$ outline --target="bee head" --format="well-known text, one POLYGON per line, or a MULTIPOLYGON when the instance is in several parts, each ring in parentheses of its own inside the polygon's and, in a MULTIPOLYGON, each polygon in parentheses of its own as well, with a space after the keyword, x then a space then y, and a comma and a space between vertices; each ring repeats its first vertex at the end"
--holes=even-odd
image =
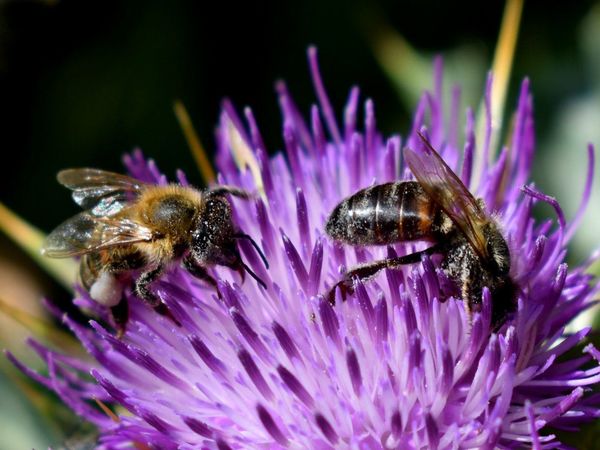
POLYGON ((196 260, 207 265, 223 265, 231 267, 237 265, 240 259, 236 241, 234 237, 235 233, 232 217, 232 211, 228 200, 224 196, 218 195, 210 194, 206 196, 195 228, 192 232, 190 249, 196 260))
POLYGON ((242 239, 247 239, 259 254, 267 269, 268 263, 265 256, 254 240, 248 235, 235 229, 233 222, 231 204, 221 193, 207 192, 205 197, 195 230, 193 231, 190 246, 190 251, 196 262, 204 266, 220 265, 228 267, 238 272, 243 282, 246 273, 250 274, 263 288, 267 289, 265 282, 258 277, 255 272, 242 261, 238 247, 237 240, 242 239))

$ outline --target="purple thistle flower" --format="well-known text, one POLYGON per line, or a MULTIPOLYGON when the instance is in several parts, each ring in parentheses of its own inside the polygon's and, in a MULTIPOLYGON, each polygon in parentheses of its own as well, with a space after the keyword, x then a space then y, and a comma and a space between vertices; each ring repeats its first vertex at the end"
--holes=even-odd
MULTIPOLYGON (((257 179, 250 170, 238 171, 233 155, 232 127, 256 158, 265 195, 250 203, 233 200, 236 224, 260 243, 271 265, 267 271, 248 243, 240 242, 243 259, 269 287, 264 291, 251 279, 242 284, 230 270, 218 266, 214 270, 223 298, 184 271, 174 268, 153 285, 181 326, 158 314, 129 293, 131 315, 128 332, 121 341, 96 320, 87 327, 62 317, 95 361, 91 363, 52 351, 32 340, 31 346, 49 366, 47 375, 38 374, 7 354, 22 371, 57 393, 70 408, 101 431, 99 448, 124 448, 136 441, 156 448, 205 449, 346 449, 556 448, 562 445, 544 427, 573 430, 600 416, 600 397, 588 393, 600 380, 600 352, 591 345, 584 346, 582 356, 567 358, 562 355, 581 345, 590 328, 568 335, 564 328, 581 312, 592 305, 600 284, 584 271, 588 264, 568 270, 565 260, 566 246, 588 201, 593 174, 593 147, 589 146, 590 167, 579 214, 568 224, 557 202, 528 185, 535 145, 531 96, 527 79, 522 84, 511 138, 494 162, 489 163, 491 127, 489 114, 484 142, 475 141, 473 113, 467 110, 464 144, 458 142, 460 91, 455 88, 447 121, 443 110, 441 62, 436 63, 434 93, 426 92, 416 110, 412 130, 404 141, 398 136, 385 138, 377 131, 373 102, 367 99, 359 126, 359 89, 352 88, 344 113, 343 127, 339 126, 319 74, 315 50, 309 50, 309 62, 319 104, 312 107, 309 120, 304 119, 284 84, 277 86, 282 113, 285 153, 270 158, 251 111, 247 108, 244 121, 229 102, 225 102, 217 133, 219 182, 255 191, 257 179), (496 214, 512 253, 511 277, 519 287, 518 310, 496 333, 492 333, 490 292, 484 289, 482 310, 469 320, 461 300, 441 298, 445 280, 434 257, 398 270, 382 272, 369 283, 359 283, 347 300, 332 306, 321 295, 339 280, 344 270, 360 263, 414 250, 421 244, 357 248, 332 243, 323 232, 328 213, 341 200, 362 187, 411 177, 402 160, 402 147, 418 145, 417 132, 425 126, 432 144, 471 190, 496 214), (552 204, 559 220, 537 223, 530 214, 537 201, 552 204), (94 406, 93 398, 118 406, 119 422, 115 422, 94 406), (485 158, 479 178, 472 171, 477 153, 485 158)), ((156 167, 137 151, 124 158, 129 172, 140 180, 167 183, 156 167)), ((86 293, 80 292, 74 302, 107 318, 86 293)), ((485 95, 489 108, 491 79, 485 95)), ((178 182, 186 184, 185 175, 178 173, 178 182)))

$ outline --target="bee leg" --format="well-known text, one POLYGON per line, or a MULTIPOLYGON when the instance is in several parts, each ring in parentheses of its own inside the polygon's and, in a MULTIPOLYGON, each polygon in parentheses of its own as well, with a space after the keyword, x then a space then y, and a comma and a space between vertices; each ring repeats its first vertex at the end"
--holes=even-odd
POLYGON ((168 318, 173 322, 179 327, 182 327, 181 322, 175 318, 171 312, 171 310, 164 303, 160 302, 155 306, 153 308, 155 312, 163 316, 168 318))
POLYGON ((160 298, 150 290, 149 286, 154 281, 164 272, 164 265, 160 265, 149 271, 142 273, 136 282, 135 288, 136 294, 150 306, 159 314, 169 318, 178 326, 182 325, 172 314, 167 305, 161 302, 160 298))
POLYGON ((154 308, 158 307, 161 302, 159 298, 150 290, 149 285, 159 277, 162 273, 164 269, 164 265, 160 265, 155 268, 141 274, 137 280, 135 286, 136 294, 150 306, 154 308))
POLYGON ((470 259, 465 259, 461 270, 460 281, 460 290, 467 318, 467 324, 469 332, 472 328, 473 322, 473 315, 481 311, 482 307, 482 289, 481 282, 482 274, 477 264, 472 263, 470 259))
POLYGON ((128 320, 129 316, 129 310, 127 300, 123 297, 120 302, 116 305, 110 308, 111 315, 114 322, 117 333, 116 338, 121 339, 125 333, 128 320))
POLYGON ((403 256, 376 261, 355 267, 346 273, 342 279, 331 288, 327 295, 327 299, 331 305, 335 305, 335 297, 336 289, 339 287, 342 300, 346 299, 347 295, 354 292, 354 279, 367 280, 371 278, 383 269, 390 268, 396 268, 400 266, 414 264, 420 262, 423 255, 428 255, 438 253, 440 249, 437 244, 424 250, 403 256))
POLYGON ((461 290, 461 295, 463 299, 465 311, 466 312, 469 330, 471 329, 472 325, 473 313, 480 309, 481 304, 474 304, 470 298, 471 294, 471 280, 465 277, 462 281, 461 290))
POLYGON ((337 288, 339 288, 342 300, 345 301, 348 294, 352 294, 354 291, 354 282, 355 278, 362 280, 366 280, 374 276, 378 272, 386 267, 388 260, 382 260, 362 265, 354 268, 347 272, 342 279, 333 286, 329 291, 327 295, 327 299, 331 305, 335 305, 335 296, 337 288))
POLYGON ((182 262, 182 266, 192 275, 197 278, 205 282, 215 289, 219 295, 219 297, 221 296, 219 291, 217 282, 207 271, 205 267, 198 263, 191 253, 184 258, 182 262))

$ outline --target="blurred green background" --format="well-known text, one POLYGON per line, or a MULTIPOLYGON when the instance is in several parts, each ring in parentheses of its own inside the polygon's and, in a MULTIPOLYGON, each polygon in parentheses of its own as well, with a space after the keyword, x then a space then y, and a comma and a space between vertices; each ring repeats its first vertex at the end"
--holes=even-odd
MULTIPOLYGON (((176 168, 184 168, 194 184, 202 183, 172 109, 174 99, 182 99, 206 148, 211 151, 221 99, 230 97, 238 107, 252 106, 270 151, 282 148, 281 125, 274 81, 285 79, 302 111, 307 112, 315 100, 305 58, 308 44, 318 46, 322 73, 333 104, 340 118, 349 88, 356 83, 375 102, 378 126, 385 134, 407 131, 417 95, 429 85, 429 65, 434 54, 444 55, 449 78, 464 84, 466 101, 477 107, 492 58, 504 6, 503 2, 383 1, 344 0, 289 2, 246 2, 239 4, 193 1, 4 1, 0 3, 0 146, 3 158, 0 180, 0 201, 46 232, 77 210, 66 190, 55 183, 55 172, 64 167, 89 166, 122 171, 121 155, 138 146, 171 177, 176 168), (396 65, 383 65, 384 51, 401 35, 419 57, 410 64, 399 55, 396 65)), ((575 211, 582 188, 586 162, 585 143, 600 143, 600 3, 587 0, 574 2, 529 2, 524 9, 507 106, 512 111, 519 82, 525 75, 532 78, 539 149, 535 175, 537 185, 560 200, 570 218, 575 211)), ((0 363, 0 449, 59 447, 66 437, 82 431, 73 417, 52 402, 44 415, 15 388, 15 379, 24 381, 3 359, 0 363)), ((66 305, 70 296, 4 236, 0 234, 0 298, 39 313, 39 298, 46 295, 66 305)), ((596 194, 570 260, 575 262, 600 242, 593 225, 600 222, 600 202, 596 194)), ((28 331, 0 318, 0 343, 35 366, 35 361, 21 344, 28 331)))

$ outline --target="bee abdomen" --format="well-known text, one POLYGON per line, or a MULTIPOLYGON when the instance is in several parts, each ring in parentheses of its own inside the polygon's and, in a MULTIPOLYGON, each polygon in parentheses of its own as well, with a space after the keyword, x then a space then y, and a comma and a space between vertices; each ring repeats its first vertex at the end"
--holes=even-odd
POLYGON ((435 205, 417 182, 397 182, 378 185, 361 190, 344 200, 333 210, 326 224, 326 231, 335 240, 354 245, 383 245, 403 241, 426 239, 431 236, 433 219, 436 210, 435 205))

